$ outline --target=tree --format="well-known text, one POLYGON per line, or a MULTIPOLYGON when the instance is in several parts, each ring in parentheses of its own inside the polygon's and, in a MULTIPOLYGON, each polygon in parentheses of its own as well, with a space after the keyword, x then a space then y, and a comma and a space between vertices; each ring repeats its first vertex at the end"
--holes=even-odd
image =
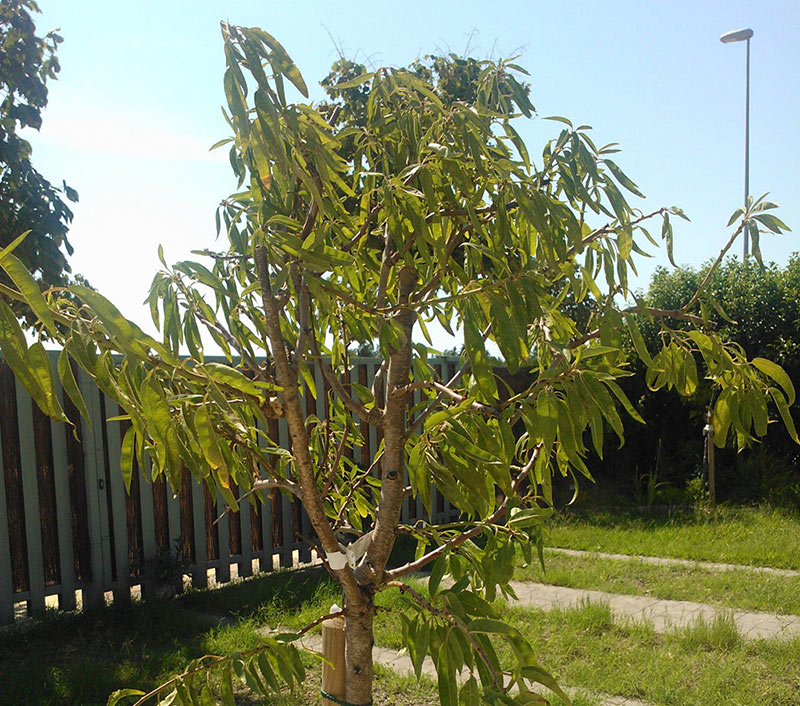
MULTIPOLYGON (((662 385, 690 394, 698 383, 693 353, 700 349, 708 374, 726 395, 761 405, 769 394, 782 415, 795 394, 779 368, 765 361, 749 361, 705 328, 703 317, 683 311, 653 311, 642 305, 619 309, 616 297, 628 295, 627 276, 647 221, 658 217, 669 243, 671 208, 643 214, 629 206, 621 190, 639 191, 610 158, 613 147, 596 148, 586 130, 558 117, 564 128, 535 165, 512 120, 534 109, 514 63, 480 62, 474 93, 465 101, 443 99, 436 85, 412 71, 388 68, 355 76, 337 90, 366 86, 365 124, 335 128, 312 106, 287 100, 287 81, 306 96, 304 79, 282 46, 264 30, 223 25, 231 162, 240 185, 217 214, 230 246, 205 264, 185 260, 156 273, 148 302, 163 340, 148 337, 100 294, 78 285, 68 288, 80 305, 53 291, 41 296, 12 253, 4 250, 1 263, 42 322, 64 344, 59 369, 66 392, 84 409, 68 363, 73 359, 124 409, 132 424, 122 443, 122 473, 129 484, 134 459, 150 453, 153 475, 165 474, 176 487, 184 465, 236 507, 232 483, 245 493, 276 489, 300 499, 314 528, 317 550, 344 593, 347 701, 357 705, 371 702, 374 599, 378 592, 396 587, 409 602, 403 635, 417 670, 427 654, 436 664, 441 702, 525 704, 539 701, 530 688, 537 681, 561 694, 553 678, 539 667, 528 638, 501 621, 490 603, 498 593, 512 595, 509 583, 517 550, 529 561, 541 547, 541 524, 550 512, 552 475, 584 473, 587 442, 601 452, 606 425, 622 439, 621 409, 638 416, 616 381, 628 373, 627 335, 662 385), (464 331, 463 366, 450 380, 438 379, 429 360, 428 321, 464 331), (401 505, 408 496, 420 499, 430 514, 434 486, 462 511, 458 520, 444 525, 401 524, 401 505), (643 346, 633 316, 643 312, 667 324, 674 317, 696 327, 654 355, 643 346), (383 361, 371 389, 343 383, 351 346, 377 341, 383 361), (510 397, 499 385, 486 352, 486 340, 495 341, 510 372, 529 367, 530 385, 510 397), (323 420, 305 412, 300 390, 315 389, 315 365, 326 380, 329 415, 323 420), (363 445, 362 424, 378 426, 383 444, 368 464, 356 466, 343 451, 363 445), (274 416, 286 419, 292 449, 283 449, 261 431, 274 416), (399 533, 417 542, 416 558, 393 566, 389 556, 399 533), (205 361, 200 330, 206 330, 228 357, 228 365, 205 361), (403 580, 430 565, 427 597, 403 580), (566 301, 593 300, 592 315, 573 317, 566 301), (500 665, 496 642, 509 642, 512 655, 500 665), (469 674, 459 687, 455 676, 464 668, 469 674)), ((303 675, 291 642, 295 634, 240 655, 190 665, 188 671, 151 693, 122 691, 111 700, 143 703, 173 689, 180 704, 212 698, 205 671, 221 670, 220 694, 229 703, 231 673, 265 693, 303 675)), ((41 407, 61 419, 40 342, 28 347, 7 307, 1 305, 0 345, 11 366, 41 407)), ((751 426, 738 416, 728 426, 747 434, 751 426)), ((742 231, 761 201, 746 212, 733 237, 742 231)))
MULTIPOLYGON (((73 214, 65 201, 77 201, 77 193, 64 183, 61 189, 55 187, 36 170, 31 161, 32 145, 18 133, 22 128, 31 127, 39 130, 42 121, 41 115, 48 98, 47 81, 56 78, 60 69, 55 50, 62 39, 54 30, 41 37, 37 36, 31 13, 40 11, 33 0, 4 0, 0 5, 0 90, 3 97, 0 106, 0 246, 7 246, 23 232, 31 231, 16 251, 17 257, 34 273, 42 287, 67 284, 70 267, 62 248, 71 255, 73 250, 66 236, 73 214)), ((30 311, 16 304, 15 309, 31 326, 35 320, 30 311)), ((10 282, 0 275, 0 297, 7 293, 2 289, 10 282)))
MULTIPOLYGON (((712 274, 701 297, 695 304, 695 312, 704 314, 719 334, 741 346, 747 358, 764 357, 779 363, 795 385, 800 377, 800 341, 796 324, 800 319, 800 258, 794 254, 785 266, 770 264, 760 267, 753 257, 743 262, 735 258, 726 259, 712 274)), ((649 392, 642 371, 628 381, 631 398, 639 400, 637 408, 647 421, 659 419, 661 429, 658 433, 626 423, 626 434, 632 434, 625 448, 606 457, 606 464, 589 464, 591 470, 597 469, 598 480, 604 484, 616 473, 624 476, 625 469, 646 468, 653 462, 650 450, 663 439, 662 460, 663 478, 677 484, 688 480, 702 460, 701 435, 708 407, 719 403, 716 392, 711 385, 701 383, 698 393, 688 400, 649 392), (688 431, 675 435, 676 428, 688 431)), ((732 448, 721 448, 717 459, 719 492, 730 499, 768 500, 798 506, 798 465, 800 449, 775 425, 769 425, 767 435, 743 454, 732 448)), ((706 276, 713 263, 709 262, 700 268, 684 267, 669 271, 658 267, 642 300, 652 307, 670 309, 688 300, 706 276)), ((649 345, 654 346, 659 335, 658 326, 642 322, 642 333, 649 345)), ((717 445, 722 447, 726 440, 722 438, 717 445)))

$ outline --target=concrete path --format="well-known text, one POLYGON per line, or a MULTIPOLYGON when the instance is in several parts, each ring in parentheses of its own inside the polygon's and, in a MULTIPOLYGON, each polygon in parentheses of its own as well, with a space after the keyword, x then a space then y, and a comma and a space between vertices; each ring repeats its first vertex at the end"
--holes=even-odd
POLYGON ((569 556, 578 557, 633 561, 662 566, 679 566, 689 568, 697 568, 715 571, 727 571, 740 570, 784 576, 800 576, 800 571, 796 570, 713 562, 635 555, 597 552, 554 547, 547 547, 545 551, 569 556))
POLYGON ((698 603, 610 593, 601 591, 570 588, 535 583, 511 582, 519 600, 511 605, 536 607, 545 610, 578 606, 585 602, 602 603, 608 605, 615 615, 639 621, 647 620, 660 632, 692 625, 700 618, 709 623, 718 615, 731 614, 739 633, 747 639, 767 638, 790 639, 800 636, 800 616, 780 615, 758 612, 739 611, 698 603))

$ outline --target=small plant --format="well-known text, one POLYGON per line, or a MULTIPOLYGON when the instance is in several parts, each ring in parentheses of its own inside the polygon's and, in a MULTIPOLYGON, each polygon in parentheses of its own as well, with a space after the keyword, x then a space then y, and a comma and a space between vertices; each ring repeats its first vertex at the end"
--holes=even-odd
POLYGON ((183 578, 188 569, 191 560, 183 551, 178 541, 176 541, 173 549, 161 548, 153 558, 143 560, 143 573, 145 584, 148 588, 146 596, 158 600, 171 599, 183 592, 183 578))
POLYGON ((688 480, 686 484, 686 491, 690 498, 693 505, 696 509, 706 507, 708 503, 708 492, 702 475, 698 473, 688 480))

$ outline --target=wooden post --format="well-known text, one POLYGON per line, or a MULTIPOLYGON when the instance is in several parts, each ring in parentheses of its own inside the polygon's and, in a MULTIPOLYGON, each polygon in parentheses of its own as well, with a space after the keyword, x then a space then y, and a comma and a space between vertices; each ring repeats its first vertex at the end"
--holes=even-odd
MULTIPOLYGON (((341 616, 322 622, 322 654, 328 662, 323 662, 322 671, 322 690, 327 693, 339 699, 344 699, 346 695, 345 628, 345 622, 341 616)), ((323 706, 337 706, 337 703, 323 697, 322 702, 323 706)), ((332 612, 339 609, 335 606, 332 606, 332 612)))
POLYGON ((715 507, 716 503, 715 480, 714 435, 712 412, 710 408, 707 413, 706 425, 705 429, 706 433, 708 473, 709 501, 711 507, 715 507))

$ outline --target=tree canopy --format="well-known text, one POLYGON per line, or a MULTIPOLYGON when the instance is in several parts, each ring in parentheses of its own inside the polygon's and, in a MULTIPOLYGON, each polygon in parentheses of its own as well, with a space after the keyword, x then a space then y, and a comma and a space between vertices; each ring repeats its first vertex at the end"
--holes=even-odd
MULTIPOLYGON (((65 184, 60 188, 52 185, 33 165, 31 144, 19 134, 23 128, 40 129, 48 97, 47 82, 56 78, 60 68, 56 50, 62 39, 54 30, 38 37, 31 14, 40 10, 33 0, 4 0, 0 5, 0 150, 0 246, 7 246, 23 232, 31 232, 16 250, 17 257, 33 272, 42 287, 66 284, 71 269, 66 256, 73 252, 66 235, 73 215, 66 201, 77 201, 77 193, 65 184)), ((29 310, 16 304, 14 309, 32 325, 35 320, 29 310)), ((0 286, 10 282, 0 274, 0 286)))
MULTIPOLYGON (((622 415, 639 416, 618 383, 638 355, 647 367, 654 387, 673 387, 689 395, 703 373, 730 399, 759 408, 754 416, 717 417, 721 435, 731 427, 742 441, 761 432, 761 409, 785 416, 795 391, 779 367, 723 342, 693 307, 695 296, 671 311, 619 303, 631 294, 627 281, 644 243, 658 244, 646 228, 655 219, 670 249, 671 218, 683 212, 662 206, 646 214, 631 206, 624 194, 640 192, 612 158, 615 145, 595 146, 588 128, 555 116, 561 132, 534 157, 513 125, 516 119, 534 115, 522 68, 512 62, 442 60, 432 71, 385 68, 330 82, 332 103, 319 106, 289 100, 290 90, 307 97, 307 84, 282 45, 264 30, 223 24, 226 108, 232 136, 224 140, 239 187, 218 211, 217 226, 228 248, 163 268, 154 278, 148 303, 162 339, 149 337, 100 294, 80 286, 40 294, 12 251, 1 251, 0 262, 45 329, 63 342, 60 378, 78 408, 85 408, 68 363, 74 359, 123 410, 132 423, 122 442, 122 472, 129 483, 135 457, 178 486, 184 466, 237 507, 233 483, 244 493, 279 490, 299 498, 315 531, 310 540, 343 590, 346 631, 346 701, 371 703, 374 596, 397 588, 408 602, 402 633, 418 673, 427 654, 435 661, 441 704, 536 704, 536 681, 567 698, 538 662, 530 639, 502 621, 491 604, 498 594, 508 595, 516 555, 531 562, 541 548, 541 525, 552 509, 552 475, 589 474, 584 460, 590 445, 601 455, 607 430, 623 441, 622 415), (462 366, 449 380, 438 375, 426 326, 433 321, 464 334, 462 366), (402 523, 401 507, 408 497, 419 499, 431 518, 433 486, 461 511, 456 521, 402 523), (382 361, 370 388, 350 382, 350 350, 376 341, 382 361), (525 389, 508 392, 489 360, 487 341, 496 343, 509 371, 528 370, 525 389), (376 427, 382 441, 374 457, 355 464, 351 450, 364 448, 364 428, 376 427), (642 315, 659 322, 665 334, 648 350, 635 320, 642 315), (390 552, 401 533, 416 542, 416 557, 394 566, 390 552), (265 432, 272 417, 285 420, 291 447, 282 448, 265 432), (364 109, 337 123, 334 115, 356 88, 364 109), (202 329, 227 355, 227 365, 206 360, 202 329), (325 396, 329 412, 323 420, 303 405, 303 395, 325 396), (403 579, 429 565, 431 569, 426 596, 403 579), (441 79, 451 76, 468 91, 457 92, 441 79), (690 323, 689 330, 668 328, 673 320, 690 323), (511 646, 501 660, 500 642, 511 646)), ((228 704, 232 673, 256 691, 269 692, 300 677, 292 635, 245 654, 191 665, 187 672, 151 693, 121 691, 113 700, 143 703, 173 689, 180 704, 204 703, 216 688, 204 680, 212 668, 223 674, 218 694, 228 704)), ((7 307, 0 303, 0 348, 36 401, 55 418, 63 417, 40 344, 28 345, 7 307)), ((760 200, 739 218, 731 240, 773 204, 760 200)))

